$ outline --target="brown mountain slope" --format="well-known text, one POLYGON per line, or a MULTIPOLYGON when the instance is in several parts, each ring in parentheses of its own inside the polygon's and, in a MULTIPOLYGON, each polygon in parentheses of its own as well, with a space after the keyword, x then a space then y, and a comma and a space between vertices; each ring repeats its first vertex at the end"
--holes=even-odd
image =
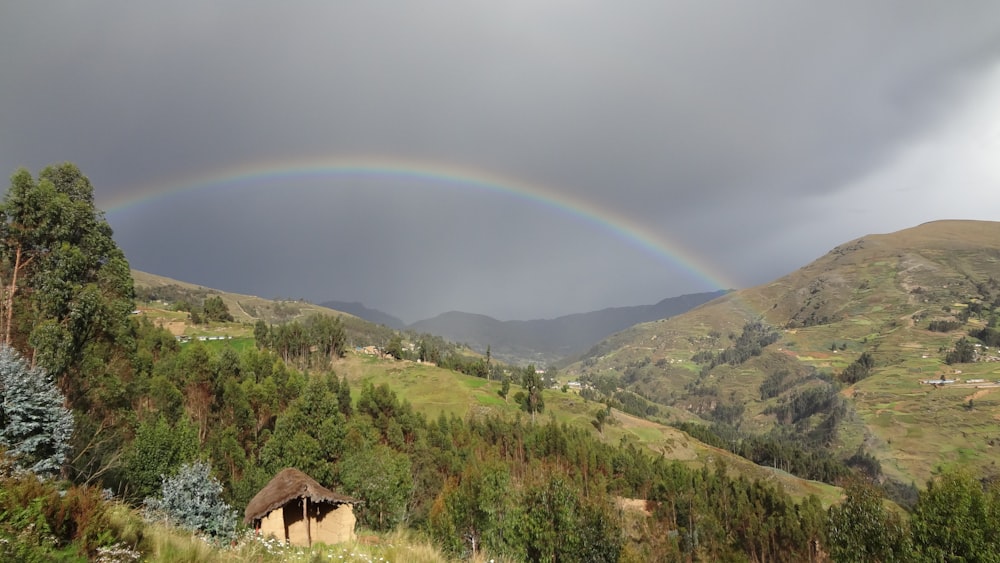
MULTIPOLYGON (((946 365, 944 356, 959 338, 988 325, 1000 299, 1000 222, 937 221, 890 234, 869 235, 839 246, 810 264, 771 283, 733 293, 666 321, 638 325, 603 342, 567 371, 583 379, 616 376, 621 384, 661 403, 688 410, 710 421, 739 414, 733 423, 759 432, 775 428, 804 435, 818 428, 827 412, 822 410, 792 425, 781 421, 781 411, 809 389, 826 386, 866 351, 876 360, 870 377, 841 389, 845 410, 836 420, 833 447, 845 456, 862 447, 879 458, 887 475, 920 484, 935 471, 962 464, 991 473, 1000 457, 1000 390, 969 388, 1000 378, 1000 363, 986 362, 946 365), (779 331, 777 341, 763 349, 761 354, 735 366, 726 363, 707 369, 691 359, 697 353, 710 356, 734 347, 745 322, 759 318, 779 331), (919 384, 919 380, 944 376, 964 380, 944 388, 919 384), (777 396, 764 397, 761 386, 769 376, 781 389, 777 396), (929 331, 931 320, 955 322, 952 332, 929 331)), ((980 346, 981 358, 990 357, 980 346)))

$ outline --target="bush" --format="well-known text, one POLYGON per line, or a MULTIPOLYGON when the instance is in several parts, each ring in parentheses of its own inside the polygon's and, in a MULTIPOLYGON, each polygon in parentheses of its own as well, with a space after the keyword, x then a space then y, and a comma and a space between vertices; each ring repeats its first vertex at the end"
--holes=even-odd
POLYGON ((183 465, 175 476, 163 479, 161 498, 146 498, 147 517, 154 520, 163 520, 182 528, 203 533, 212 538, 222 541, 232 540, 236 534, 238 521, 236 512, 221 499, 222 485, 210 474, 211 468, 207 463, 196 462, 183 465))
POLYGON ((63 560, 95 556, 101 547, 105 547, 118 540, 116 530, 109 523, 109 504, 104 501, 99 489, 75 486, 61 491, 53 481, 42 481, 31 473, 20 472, 0 478, 0 561, 40 561, 63 560))
POLYGON ((40 476, 52 476, 58 473, 67 460, 74 423, 71 412, 63 406, 64 397, 47 373, 40 368, 29 368, 18 352, 11 347, 1 346, 0 351, 0 445, 4 446, 19 468, 28 470, 40 476))

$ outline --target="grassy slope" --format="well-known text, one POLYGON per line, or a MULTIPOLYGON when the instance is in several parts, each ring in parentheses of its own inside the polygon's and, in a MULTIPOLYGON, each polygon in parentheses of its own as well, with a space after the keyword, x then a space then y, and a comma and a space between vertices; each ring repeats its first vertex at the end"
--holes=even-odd
MULTIPOLYGON (((640 386, 648 393, 676 397, 676 406, 695 406, 696 399, 686 394, 684 385, 696 379, 699 368, 689 360, 699 350, 719 350, 730 344, 726 334, 738 334, 745 320, 760 316, 775 327, 786 327, 779 342, 769 347, 762 356, 733 369, 727 366, 715 369, 709 379, 735 399, 746 403, 749 423, 763 429, 775 424, 773 418, 761 412, 775 400, 761 401, 757 390, 766 373, 782 368, 800 369, 806 365, 837 374, 864 351, 873 351, 878 365, 873 376, 844 391, 855 410, 841 428, 841 447, 848 453, 863 444, 882 461, 885 472, 897 478, 921 484, 937 471, 961 464, 993 475, 1000 455, 1000 434, 995 427, 1000 415, 1000 390, 936 389, 917 382, 955 371, 944 364, 942 351, 982 321, 973 319, 965 329, 947 334, 926 331, 929 320, 951 318, 943 307, 953 307, 976 293, 974 283, 1000 277, 1000 222, 942 221, 887 235, 873 235, 842 245, 806 267, 769 284, 731 294, 672 319, 636 326, 599 345, 592 357, 567 369, 570 374, 614 372, 622 374, 630 363, 645 358, 668 361, 640 386), (973 410, 965 408, 972 393, 977 393, 973 410), (804 326, 811 315, 825 324, 804 326), (846 350, 829 350, 833 343, 846 345, 846 350), (708 334, 714 329, 723 335, 715 340, 708 334)), ((953 366, 963 372, 957 377, 992 379, 1000 378, 1000 363, 980 363, 953 366)))

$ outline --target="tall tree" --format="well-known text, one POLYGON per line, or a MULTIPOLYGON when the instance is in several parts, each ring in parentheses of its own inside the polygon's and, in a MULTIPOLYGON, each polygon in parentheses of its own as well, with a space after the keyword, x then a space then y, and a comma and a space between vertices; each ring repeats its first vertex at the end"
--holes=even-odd
POLYGON ((490 378, 490 366, 492 357, 491 346, 488 344, 485 356, 486 377, 488 381, 490 378))
POLYGON ((989 490, 984 490, 983 485, 969 473, 961 472, 947 473, 928 483, 926 491, 921 493, 911 518, 914 543, 918 552, 929 561, 1000 561, 1000 541, 996 533, 1000 524, 1000 507, 997 503, 999 491, 994 484, 989 490))
POLYGON ((324 381, 317 377, 309 381, 308 386, 300 396, 277 418, 272 436, 264 446, 260 455, 261 463, 272 475, 285 467, 296 467, 305 472, 321 483, 331 484, 334 476, 332 462, 337 462, 344 452, 345 420, 339 409, 338 400, 324 381))
POLYGON ((410 458, 382 444, 376 444, 371 447, 356 449, 346 453, 340 466, 340 480, 348 493, 364 500, 361 510, 361 520, 366 526, 378 530, 391 530, 407 519, 408 504, 413 492, 412 470, 410 458))
POLYGON ((525 517, 519 510, 515 494, 516 488, 510 473, 510 467, 496 459, 488 459, 466 465, 459 480, 453 479, 444 485, 432 507, 429 522, 429 530, 449 549, 456 552, 470 550, 474 560, 479 551, 485 548, 496 554, 513 551, 507 543, 513 539, 514 526, 525 517))
POLYGON ((500 397, 504 399, 506 404, 507 400, 510 388, 510 378, 506 375, 501 375, 501 387, 498 393, 500 397))
POLYGON ((856 482, 846 487, 846 499, 841 503, 830 508, 828 515, 829 546, 831 558, 838 562, 856 562, 879 561, 884 562, 913 560, 909 532, 900 517, 885 508, 881 493, 872 484, 856 482))
POLYGON ((171 425, 163 415, 140 421, 136 431, 135 439, 124 453, 122 472, 125 483, 125 496, 135 500, 140 500, 155 493, 161 484, 164 475, 173 475, 181 465, 195 459, 198 449, 197 429, 184 416, 175 424, 171 425))
POLYGON ((544 411, 544 400, 542 394, 542 380, 534 365, 528 365, 522 372, 522 378, 521 382, 524 392, 521 402, 522 409, 531 414, 534 421, 535 413, 544 411))
POLYGON ((338 359, 344 356, 346 352, 346 335, 341 318, 330 315, 316 314, 305 320, 310 341, 316 345, 320 353, 330 361, 338 359))
POLYGON ((0 302, 3 341, 28 353, 32 365, 38 363, 54 376, 73 405, 84 409, 117 398, 116 394, 90 394, 95 378, 101 378, 111 370, 127 371, 134 346, 134 332, 129 319, 133 304, 133 285, 127 260, 113 241, 111 228, 94 205, 92 185, 74 164, 66 163, 42 169, 37 181, 24 168, 15 173, 0 208, 0 277, 3 281, 4 297, 0 302))
POLYGON ((397 360, 403 359, 403 350, 401 337, 396 333, 390 340, 385 350, 385 353, 397 360))
POLYGON ((269 347, 269 337, 270 333, 269 328, 263 319, 259 319, 255 322, 254 329, 254 338, 257 349, 263 349, 269 347))
POLYGON ((337 395, 338 408, 345 418, 349 418, 353 413, 349 382, 345 376, 339 383, 337 395))

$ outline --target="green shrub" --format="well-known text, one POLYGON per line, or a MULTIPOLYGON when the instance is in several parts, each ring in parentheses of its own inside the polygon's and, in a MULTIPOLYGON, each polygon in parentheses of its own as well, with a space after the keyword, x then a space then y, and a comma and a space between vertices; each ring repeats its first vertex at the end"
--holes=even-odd
POLYGON ((20 472, 0 478, 0 561, 19 561, 84 560, 97 554, 99 549, 119 541, 114 527, 110 525, 109 505, 96 488, 76 486, 61 491, 52 481, 42 481, 31 473, 20 472))

